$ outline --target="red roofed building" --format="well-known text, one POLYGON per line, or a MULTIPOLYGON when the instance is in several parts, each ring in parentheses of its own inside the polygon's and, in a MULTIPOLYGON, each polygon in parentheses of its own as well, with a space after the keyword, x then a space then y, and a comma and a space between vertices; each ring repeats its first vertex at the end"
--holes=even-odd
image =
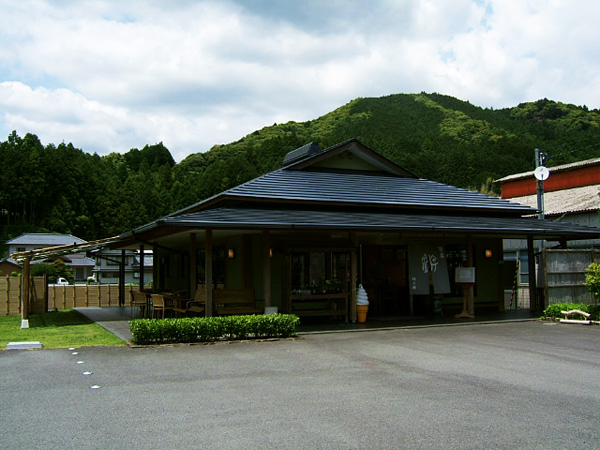
MULTIPOLYGON (((549 220, 581 226, 600 228, 600 158, 596 158, 549 168, 550 174, 543 184, 543 207, 544 217, 549 220)), ((590 262, 596 258, 597 251, 583 249, 600 249, 600 240, 596 239, 566 242, 570 250, 550 250, 556 247, 556 242, 538 242, 538 253, 542 248, 551 249, 543 253, 547 256, 542 278, 538 270, 538 287, 545 287, 544 295, 552 302, 562 300, 573 301, 577 298, 584 299, 587 289, 583 287, 583 272, 590 262), (553 286, 554 281, 562 286, 553 286), (576 272, 570 272, 576 266, 576 272), (555 289, 550 294, 548 289, 555 289), (569 251, 573 253, 565 255, 569 251)), ((505 291, 505 298, 510 297, 510 307, 527 307, 527 297, 524 293, 529 283, 529 268, 526 240, 505 239, 503 244, 506 275, 513 271, 514 279, 505 279, 505 288, 512 285, 512 290, 505 291)), ((522 173, 510 175, 496 181, 501 184, 501 198, 538 209, 537 190, 537 182, 532 171, 522 173)))
MULTIPOLYGON (((549 178, 544 181, 543 211, 546 218, 559 221, 594 227, 600 227, 600 217, 598 213, 600 209, 600 158, 597 158, 549 168, 550 172, 549 178)), ((521 204, 537 208, 537 186, 533 171, 506 176, 496 182, 501 184, 501 197, 521 204)), ((580 248, 599 247, 600 241, 579 241, 570 243, 580 248)))

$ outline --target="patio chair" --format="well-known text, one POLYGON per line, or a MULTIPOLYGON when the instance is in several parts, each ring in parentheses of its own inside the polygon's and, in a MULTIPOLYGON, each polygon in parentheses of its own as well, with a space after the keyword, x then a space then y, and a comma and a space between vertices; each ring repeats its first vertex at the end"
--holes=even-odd
POLYGON ((201 314, 204 313, 206 304, 205 299, 205 285, 198 285, 196 291, 192 300, 187 301, 186 306, 186 314, 193 313, 201 314))
POLYGON ((140 315, 141 317, 145 317, 146 310, 148 303, 145 292, 135 291, 130 291, 130 302, 131 314, 133 318, 136 309, 139 309, 140 315))
POLYGON ((154 319, 155 313, 162 313, 162 317, 164 320, 166 311, 173 311, 173 306, 167 304, 165 297, 161 294, 151 294, 153 312, 152 310, 152 316, 154 319))

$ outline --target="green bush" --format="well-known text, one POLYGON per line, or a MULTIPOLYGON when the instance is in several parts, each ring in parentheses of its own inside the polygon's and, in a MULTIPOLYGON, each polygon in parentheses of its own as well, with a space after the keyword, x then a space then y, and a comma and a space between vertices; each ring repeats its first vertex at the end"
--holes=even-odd
POLYGON ((586 274, 585 276, 586 280, 585 283, 588 288, 594 297, 597 302, 600 298, 600 264, 596 263, 591 263, 586 270, 586 274))
POLYGON ((163 319, 138 319, 129 322, 133 342, 140 345, 153 344, 182 343, 207 342, 223 339, 228 340, 256 338, 286 337, 295 336, 300 319, 295 315, 279 314, 271 315, 254 315, 211 317, 181 318, 163 319))
MULTIPOLYGON (((591 320, 600 321, 600 305, 592 305, 580 303, 557 303, 548 306, 542 313, 542 318, 545 319, 564 318, 564 314, 560 311, 580 310, 591 314, 591 320)), ((574 315, 570 318, 583 320, 584 316, 578 316, 574 315)))

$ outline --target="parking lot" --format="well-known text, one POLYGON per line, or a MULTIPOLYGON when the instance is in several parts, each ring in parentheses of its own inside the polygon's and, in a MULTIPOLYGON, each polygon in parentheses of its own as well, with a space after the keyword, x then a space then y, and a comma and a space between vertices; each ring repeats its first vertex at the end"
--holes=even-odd
POLYGON ((597 430, 600 419, 600 326, 563 325, 536 321, 524 322, 308 335, 286 340, 136 348, 93 348, 0 352, 0 447, 7 449, 27 448, 282 449, 572 449, 600 448, 597 430))

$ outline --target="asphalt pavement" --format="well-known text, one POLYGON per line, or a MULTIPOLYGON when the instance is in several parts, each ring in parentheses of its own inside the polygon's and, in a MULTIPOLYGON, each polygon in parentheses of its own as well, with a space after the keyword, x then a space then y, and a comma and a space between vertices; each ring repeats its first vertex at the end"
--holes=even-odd
POLYGON ((72 349, 0 351, 0 449, 113 449, 128 448, 151 449, 583 449, 599 449, 598 426, 600 422, 600 327, 530 321, 462 326, 398 329, 351 333, 307 334, 294 339, 151 347, 103 347, 72 349))

